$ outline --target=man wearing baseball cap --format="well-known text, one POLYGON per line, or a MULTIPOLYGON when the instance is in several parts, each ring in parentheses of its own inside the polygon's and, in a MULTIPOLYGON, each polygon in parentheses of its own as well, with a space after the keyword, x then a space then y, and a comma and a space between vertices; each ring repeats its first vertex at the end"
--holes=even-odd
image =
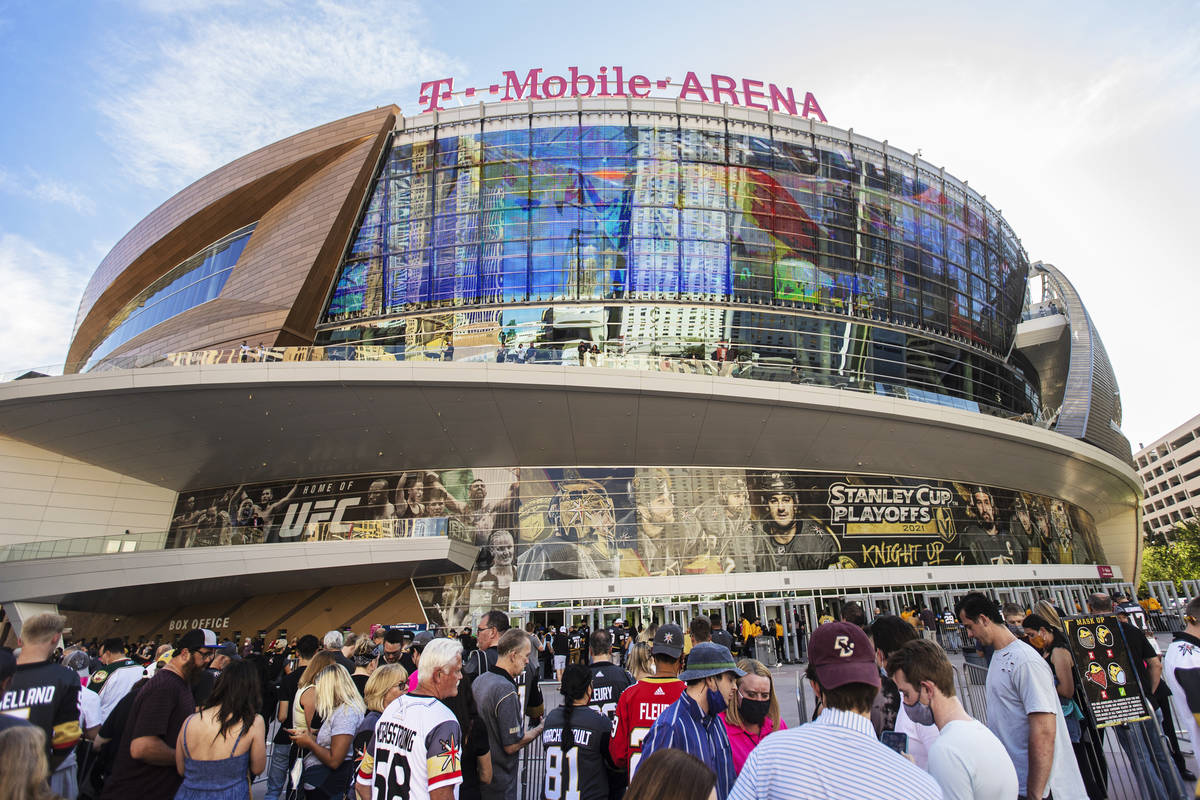
POLYGON ((684 692, 685 684, 678 677, 681 662, 684 634, 680 626, 673 624, 658 626, 653 639, 651 653, 655 666, 655 673, 640 680, 619 695, 616 711, 616 728, 609 745, 610 755, 615 765, 626 774, 626 782, 636 768, 641 757, 644 735, 654 724, 663 711, 676 702, 684 692))
POLYGON ((873 646, 862 628, 846 622, 829 622, 818 627, 809 639, 810 661, 806 675, 823 710, 814 722, 772 734, 752 750, 729 796, 731 800, 756 800, 791 797, 880 799, 902 797, 917 800, 938 800, 944 795, 934 779, 898 753, 877 741, 869 712, 881 683, 873 646), (810 769, 797 769, 798 764, 820 765, 810 769))
POLYGON ((173 798, 183 779, 176 769, 175 751, 177 738, 186 718, 197 709, 191 686, 192 679, 215 655, 218 643, 213 630, 193 629, 183 635, 166 662, 143 687, 134 700, 121 739, 112 775, 106 780, 101 796, 102 800, 120 800, 131 797, 148 800, 173 798))
POLYGON ((642 748, 643 759, 658 750, 668 748, 680 749, 696 757, 712 769, 717 778, 715 789, 718 800, 724 800, 732 787, 735 774, 731 749, 723 722, 716 716, 728 707, 736 690, 736 679, 746 674, 736 666, 729 648, 709 642, 703 642, 693 646, 688 656, 687 669, 678 676, 687 686, 679 699, 661 713, 647 735, 642 748))

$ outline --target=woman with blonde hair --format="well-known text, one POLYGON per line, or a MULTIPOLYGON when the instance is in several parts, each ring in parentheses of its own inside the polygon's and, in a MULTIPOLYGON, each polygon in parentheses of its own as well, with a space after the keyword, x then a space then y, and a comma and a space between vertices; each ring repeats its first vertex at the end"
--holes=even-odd
POLYGON ((367 637, 358 637, 353 654, 353 661, 355 668, 351 676, 361 695, 365 697, 366 685, 375 667, 376 659, 374 654, 375 644, 367 637))
POLYGON ((1032 613, 1049 623, 1060 633, 1064 632, 1063 624, 1059 613, 1049 601, 1043 599, 1037 601, 1034 605, 1032 613))
POLYGON ((317 731, 321 726, 321 718, 316 715, 315 682, 318 675, 329 666, 337 663, 331 651, 321 650, 315 654, 301 675, 292 709, 292 729, 317 731))
POLYGON ((739 774, 751 750, 769 734, 787 727, 780 715, 780 710, 770 671, 756 659, 742 659, 738 664, 738 668, 747 674, 737 680, 737 691, 734 702, 729 704, 727 710, 718 714, 725 726, 733 757, 735 772, 739 774))
POLYGON ((44 732, 40 727, 26 724, 18 724, 0 730, 0 800, 57 800, 58 796, 49 791, 47 784, 49 769, 44 732))
POLYGON ((629 668, 635 682, 654 675, 654 664, 651 652, 651 644, 644 641, 638 641, 631 647, 629 662, 629 668))
POLYGON ((323 720, 315 739, 309 731, 291 730, 289 734, 295 746, 309 751, 304 758, 304 769, 300 781, 309 800, 322 800, 342 797, 349 787, 353 774, 353 739, 366 712, 365 704, 346 669, 335 663, 323 669, 315 680, 315 712, 323 720))
MULTIPOLYGON (((368 780, 373 774, 373 760, 370 756, 374 749, 374 736, 375 726, 384 711, 390 703, 407 692, 408 674, 404 667, 396 663, 382 665, 375 670, 367 681, 365 689, 365 699, 367 711, 354 736, 353 745, 356 760, 362 762, 357 773, 362 780, 368 780)), ((363 791, 356 787, 356 792, 362 795, 363 791)), ((368 798, 371 792, 365 791, 368 798)))

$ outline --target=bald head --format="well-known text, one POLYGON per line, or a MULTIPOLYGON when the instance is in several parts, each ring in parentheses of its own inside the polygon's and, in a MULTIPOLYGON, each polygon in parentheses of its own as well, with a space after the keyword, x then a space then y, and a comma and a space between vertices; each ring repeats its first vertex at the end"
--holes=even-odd
POLYGON ((1088 599, 1088 607, 1090 612, 1097 613, 1110 613, 1114 610, 1111 596, 1105 593, 1092 593, 1088 599))

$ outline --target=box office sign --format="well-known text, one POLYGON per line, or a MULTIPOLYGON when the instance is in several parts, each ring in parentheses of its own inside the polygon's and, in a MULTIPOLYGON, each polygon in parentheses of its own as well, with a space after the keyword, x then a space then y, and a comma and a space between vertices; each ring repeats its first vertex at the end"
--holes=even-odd
POLYGON ((1147 705, 1136 673, 1131 666, 1123 633, 1115 616, 1081 616, 1064 618, 1063 622, 1084 687, 1086 699, 1096 720, 1097 727, 1105 727, 1130 722, 1148 719, 1147 705))

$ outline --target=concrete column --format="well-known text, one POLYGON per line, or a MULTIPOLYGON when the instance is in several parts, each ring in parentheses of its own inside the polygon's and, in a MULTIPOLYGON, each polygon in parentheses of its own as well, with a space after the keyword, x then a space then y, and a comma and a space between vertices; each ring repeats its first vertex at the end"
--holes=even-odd
POLYGON ((25 621, 32 617, 42 613, 58 613, 58 609, 56 604, 13 601, 3 603, 3 608, 7 621, 12 627, 14 634, 19 636, 25 621))

